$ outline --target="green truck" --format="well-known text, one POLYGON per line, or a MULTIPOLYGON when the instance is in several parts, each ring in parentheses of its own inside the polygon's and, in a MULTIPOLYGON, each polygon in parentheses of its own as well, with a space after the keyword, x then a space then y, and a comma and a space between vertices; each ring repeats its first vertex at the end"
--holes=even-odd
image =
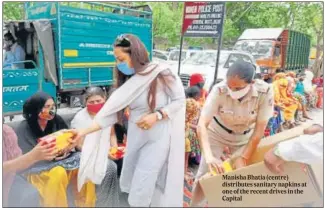
POLYGON ((305 34, 287 29, 277 28, 260 28, 258 29, 246 29, 239 38, 234 47, 234 50, 246 52, 252 54, 260 68, 265 80, 266 79, 273 76, 278 68, 279 69, 297 71, 302 70, 308 67, 310 48, 310 38, 305 34))

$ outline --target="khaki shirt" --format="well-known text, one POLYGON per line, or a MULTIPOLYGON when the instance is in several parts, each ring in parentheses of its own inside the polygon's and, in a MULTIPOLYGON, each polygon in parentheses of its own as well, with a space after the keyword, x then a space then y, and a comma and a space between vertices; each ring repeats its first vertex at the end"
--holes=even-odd
MULTIPOLYGON (((216 117, 221 124, 228 129, 233 131, 236 134, 242 134, 246 131, 250 129, 254 129, 256 122, 266 122, 273 116, 274 110, 274 103, 273 88, 268 84, 261 80, 255 80, 255 82, 250 90, 247 94, 241 101, 233 99, 230 96, 225 81, 215 85, 209 95, 201 113, 201 116, 203 116, 209 121, 213 120, 214 121, 213 117, 216 117)), ((213 122, 212 125, 216 125, 213 122)))

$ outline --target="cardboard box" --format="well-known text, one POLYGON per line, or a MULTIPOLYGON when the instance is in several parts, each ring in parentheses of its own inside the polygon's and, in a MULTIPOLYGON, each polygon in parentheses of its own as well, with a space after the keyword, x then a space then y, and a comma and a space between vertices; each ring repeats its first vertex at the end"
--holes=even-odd
MULTIPOLYGON (((284 169, 284 174, 280 176, 269 171, 264 164, 264 154, 276 144, 283 141, 302 135, 303 129, 312 124, 306 124, 270 137, 263 139, 249 162, 247 167, 229 172, 222 175, 218 175, 211 177, 210 175, 202 177, 200 183, 208 202, 208 207, 293 207, 301 204, 319 201, 322 197, 322 190, 316 180, 315 175, 310 166, 303 168, 302 164, 290 162, 285 164, 284 169)), ((230 161, 231 162, 239 155, 242 149, 233 155, 230 161)))

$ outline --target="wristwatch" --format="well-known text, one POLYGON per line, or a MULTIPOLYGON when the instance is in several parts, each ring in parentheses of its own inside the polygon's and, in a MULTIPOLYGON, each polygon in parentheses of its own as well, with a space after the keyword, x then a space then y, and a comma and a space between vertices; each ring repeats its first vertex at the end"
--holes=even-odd
POLYGON ((159 121, 163 119, 163 115, 158 111, 155 113, 157 114, 157 118, 159 121))

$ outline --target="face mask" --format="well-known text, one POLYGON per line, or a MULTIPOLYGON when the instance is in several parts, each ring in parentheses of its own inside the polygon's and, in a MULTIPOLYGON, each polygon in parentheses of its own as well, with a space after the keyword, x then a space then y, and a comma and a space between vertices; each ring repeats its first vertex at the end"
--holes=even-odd
POLYGON ((102 104, 88 104, 87 107, 88 112, 96 114, 99 112, 104 105, 104 103, 100 103, 102 104))
POLYGON ((241 98, 245 96, 249 91, 250 89, 250 85, 247 85, 245 88, 238 91, 233 91, 228 87, 227 86, 230 96, 232 97, 230 98, 236 99, 236 100, 241 98))
POLYGON ((52 120, 56 114, 56 108, 54 108, 49 111, 43 111, 39 114, 39 118, 45 120, 52 120))
POLYGON ((124 74, 125 75, 129 76, 134 74, 135 72, 136 71, 132 68, 130 68, 126 62, 122 62, 118 64, 117 65, 118 70, 124 74))

